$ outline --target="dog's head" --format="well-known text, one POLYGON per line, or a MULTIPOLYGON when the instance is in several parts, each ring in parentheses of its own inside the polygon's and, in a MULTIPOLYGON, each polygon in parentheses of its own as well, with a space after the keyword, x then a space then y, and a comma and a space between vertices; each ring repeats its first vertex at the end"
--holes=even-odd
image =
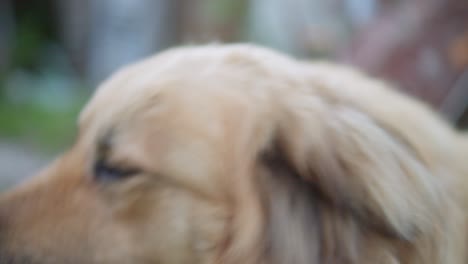
MULTIPOLYGON (((385 263, 418 256, 421 249, 438 249, 440 242, 433 235, 442 225, 438 222, 446 199, 424 153, 386 119, 384 113, 370 113, 373 108, 359 103, 352 100, 357 96, 329 88, 318 71, 270 51, 248 46, 235 45, 175 49, 123 69, 102 85, 80 116, 77 140, 73 147, 36 177, 4 195, 0 202, 0 263, 291 263, 385 263)), ((427 257, 439 257, 437 250, 428 250, 427 257)), ((384 92, 378 86, 374 93, 384 92)))

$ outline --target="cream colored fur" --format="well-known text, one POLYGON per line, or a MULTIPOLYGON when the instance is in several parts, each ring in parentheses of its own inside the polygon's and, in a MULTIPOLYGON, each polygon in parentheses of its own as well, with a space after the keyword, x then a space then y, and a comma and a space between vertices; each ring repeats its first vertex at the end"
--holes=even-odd
POLYGON ((78 136, 74 146, 37 177, 6 193, 0 199, 0 263, 165 263, 290 264, 337 263, 467 264, 467 214, 468 140, 466 135, 456 130, 425 104, 349 67, 323 62, 300 61, 268 49, 248 44, 231 44, 175 48, 124 68, 103 83, 80 115, 78 136), (94 169, 103 162, 116 171, 132 171, 131 175, 122 178, 106 175, 94 169))

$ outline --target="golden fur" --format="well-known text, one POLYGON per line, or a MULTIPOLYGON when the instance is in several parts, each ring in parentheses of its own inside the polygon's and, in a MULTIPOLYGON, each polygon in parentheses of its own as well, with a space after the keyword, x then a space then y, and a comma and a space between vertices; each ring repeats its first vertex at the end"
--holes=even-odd
POLYGON ((468 138, 450 126, 425 105, 388 88, 383 83, 346 67, 320 62, 311 63, 298 61, 270 50, 245 44, 175 48, 123 69, 102 84, 80 116, 78 137, 73 147, 37 176, 3 195, 0 201, 0 263, 168 263, 288 264, 317 263, 360 263, 462 264, 467 262, 466 186, 468 174, 468 138))

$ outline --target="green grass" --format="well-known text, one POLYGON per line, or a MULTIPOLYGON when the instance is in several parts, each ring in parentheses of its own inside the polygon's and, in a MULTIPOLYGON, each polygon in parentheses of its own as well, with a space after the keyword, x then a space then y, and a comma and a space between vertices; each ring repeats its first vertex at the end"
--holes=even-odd
POLYGON ((34 144, 47 152, 51 151, 55 151, 62 148, 66 145, 70 144, 74 137, 76 129, 76 122, 79 112, 85 101, 84 96, 60 111, 49 109, 38 104, 28 103, 16 104, 0 99, 0 135, 3 137, 12 138, 34 144))

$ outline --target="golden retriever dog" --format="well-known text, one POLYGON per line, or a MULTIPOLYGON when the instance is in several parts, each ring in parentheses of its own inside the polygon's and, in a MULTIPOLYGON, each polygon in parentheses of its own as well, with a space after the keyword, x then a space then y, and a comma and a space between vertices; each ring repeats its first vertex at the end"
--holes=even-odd
POLYGON ((214 45, 175 48, 124 68, 102 84, 80 115, 78 136, 73 147, 38 175, 0 197, 0 263, 141 264, 219 263, 236 264, 377 264, 467 264, 467 213, 468 137, 453 128, 427 106, 388 87, 381 82, 346 67, 321 62, 311 63, 300 61, 267 49, 247 44, 214 45))

